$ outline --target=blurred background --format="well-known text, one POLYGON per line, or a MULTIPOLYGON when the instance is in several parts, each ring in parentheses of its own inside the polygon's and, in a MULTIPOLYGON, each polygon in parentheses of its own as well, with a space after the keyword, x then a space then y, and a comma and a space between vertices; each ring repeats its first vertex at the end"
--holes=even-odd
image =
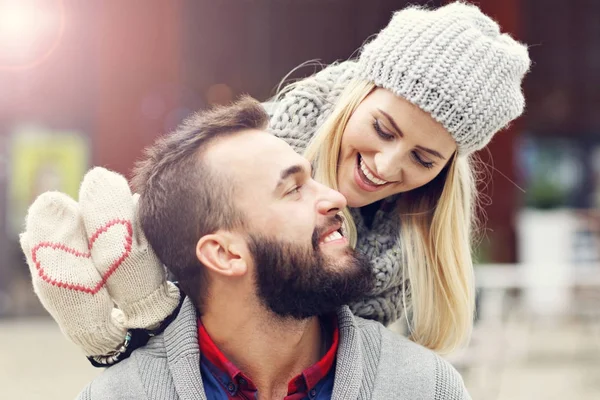
MULTIPOLYGON (((245 92, 263 101, 275 94, 277 85, 293 68, 310 59, 325 63, 350 58, 366 39, 386 25, 393 11, 409 4, 402 0, 114 0, 92 1, 58 0, 0 0, 0 399, 71 399, 98 372, 60 333, 32 292, 29 272, 17 241, 28 207, 40 192, 58 189, 76 198, 80 179, 91 165, 101 165, 129 176, 134 162, 157 135, 171 130, 190 112, 213 104, 226 103, 245 92)), ((481 156, 489 173, 481 183, 484 224, 483 236, 477 248, 478 315, 471 346, 447 358, 460 370, 474 399, 600 399, 600 0, 481 0, 476 3, 512 35, 529 45, 533 65, 525 85, 527 113, 498 136, 481 156)), ((290 79, 314 74, 315 66, 294 70, 290 79)), ((410 4, 443 5, 445 0, 414 1, 410 4)))

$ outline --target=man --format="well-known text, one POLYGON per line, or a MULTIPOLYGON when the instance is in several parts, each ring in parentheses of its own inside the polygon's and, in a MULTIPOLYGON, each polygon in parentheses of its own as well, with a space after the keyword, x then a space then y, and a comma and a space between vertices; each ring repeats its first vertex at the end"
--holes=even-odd
MULTIPOLYGON (((137 168, 133 184, 140 194, 139 221, 155 253, 174 275, 187 296, 174 322, 125 360, 109 368, 82 391, 80 399, 403 399, 469 399, 458 372, 434 353, 385 329, 382 325, 353 316, 345 305, 365 294, 373 284, 369 266, 352 251, 344 237, 338 212, 347 205, 343 196, 311 179, 311 165, 281 140, 265 132, 268 117, 259 103, 247 97, 235 104, 191 117, 174 133, 157 141, 137 168)), ((99 184, 115 178, 113 173, 97 168, 88 182, 99 184)))

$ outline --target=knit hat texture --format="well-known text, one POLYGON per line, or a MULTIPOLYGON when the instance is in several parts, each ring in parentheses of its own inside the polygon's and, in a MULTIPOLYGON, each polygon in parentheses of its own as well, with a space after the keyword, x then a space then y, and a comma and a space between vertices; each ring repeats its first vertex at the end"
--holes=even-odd
POLYGON ((381 87, 385 88, 406 99, 430 114, 448 130, 457 143, 459 154, 467 154, 485 147, 496 133, 522 114, 525 103, 520 85, 530 65, 527 47, 500 31, 498 24, 480 11, 478 7, 460 2, 455 2, 434 10, 418 7, 412 7, 396 12, 387 26, 369 43, 364 46, 358 61, 359 75, 381 87))

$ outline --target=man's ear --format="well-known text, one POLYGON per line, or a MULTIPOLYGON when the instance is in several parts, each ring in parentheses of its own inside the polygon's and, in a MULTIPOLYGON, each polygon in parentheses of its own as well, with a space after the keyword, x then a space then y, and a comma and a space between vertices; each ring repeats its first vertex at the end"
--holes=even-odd
POLYGON ((199 261, 207 268, 211 271, 223 276, 238 277, 242 276, 247 273, 248 267, 246 262, 247 256, 247 248, 244 241, 237 235, 231 232, 225 231, 219 231, 215 233, 203 236, 197 243, 196 250, 196 255, 199 261))

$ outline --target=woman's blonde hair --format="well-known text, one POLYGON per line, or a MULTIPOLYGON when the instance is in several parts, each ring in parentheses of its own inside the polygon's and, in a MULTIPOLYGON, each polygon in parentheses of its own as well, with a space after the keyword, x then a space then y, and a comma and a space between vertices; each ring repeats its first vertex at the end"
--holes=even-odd
MULTIPOLYGON (((476 185, 470 157, 455 155, 435 179, 424 186, 401 194, 398 201, 399 223, 401 227, 399 240, 402 258, 399 262, 402 266, 404 279, 408 279, 409 285, 402 284, 404 314, 408 322, 411 340, 440 353, 447 353, 464 344, 470 336, 473 323, 475 294, 471 251, 472 235, 476 223, 475 212, 476 185)), ((344 130, 353 112, 375 87, 373 83, 362 81, 352 81, 341 96, 332 112, 307 147, 304 155, 313 165, 316 180, 338 190, 337 177, 339 153, 344 130)), ((355 225, 347 208, 343 213, 346 220, 346 232, 352 245, 356 245, 357 234, 355 225)))

